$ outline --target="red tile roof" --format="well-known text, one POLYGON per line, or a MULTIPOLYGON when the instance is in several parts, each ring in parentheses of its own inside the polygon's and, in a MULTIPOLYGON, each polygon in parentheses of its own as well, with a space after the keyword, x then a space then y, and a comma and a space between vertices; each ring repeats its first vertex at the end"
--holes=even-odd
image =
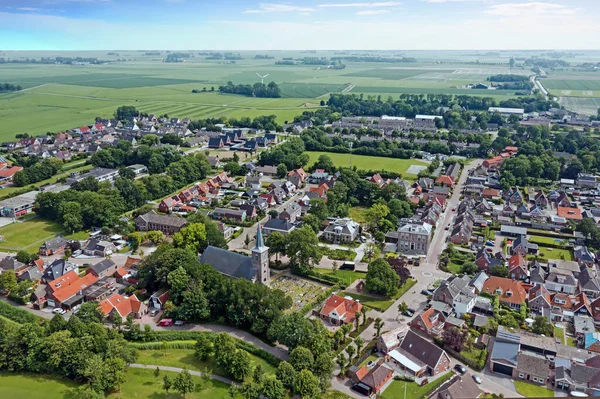
POLYGON ((20 166, 13 166, 9 168, 7 167, 3 168, 5 169, 0 169, 0 177, 3 178, 9 178, 14 176, 14 174, 24 169, 20 166))
POLYGON ((560 217, 564 218, 568 220, 582 220, 583 218, 581 209, 577 208, 565 207, 561 207, 559 206, 557 210, 557 216, 560 217))
POLYGON ((521 305, 528 298, 526 290, 520 282, 511 279, 492 276, 485 281, 481 291, 494 295, 498 289, 502 291, 499 295, 499 300, 502 302, 506 302, 521 305))
POLYGON ((104 300, 99 303, 100 308, 103 314, 107 315, 114 310, 118 312, 120 316, 125 317, 129 315, 130 313, 139 311, 141 303, 134 294, 127 298, 117 293, 115 293, 110 297, 104 300))
POLYGON ((527 267, 527 261, 520 254, 516 254, 509 258, 509 262, 508 269, 510 270, 516 267, 527 267))
POLYGON ((89 273, 82 277, 77 276, 77 279, 69 281, 66 285, 62 285, 52 294, 59 302, 63 302, 68 299, 77 294, 77 293, 85 288, 90 286, 95 283, 99 279, 93 273, 89 273))
POLYGON ((323 308, 321 314, 328 316, 331 312, 335 310, 339 317, 343 319, 345 323, 350 323, 354 322, 356 312, 360 312, 362 308, 362 304, 351 299, 349 299, 336 295, 332 295, 325 303, 323 308))

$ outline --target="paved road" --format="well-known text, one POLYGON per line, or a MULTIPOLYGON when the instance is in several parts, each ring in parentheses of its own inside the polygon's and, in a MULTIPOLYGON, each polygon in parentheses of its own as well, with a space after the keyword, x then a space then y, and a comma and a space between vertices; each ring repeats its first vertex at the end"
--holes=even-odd
MULTIPOLYGON (((160 370, 167 371, 176 372, 178 373, 184 370, 181 368, 166 366, 148 365, 138 364, 134 363, 129 365, 131 368, 146 369, 150 369, 154 370, 158 367, 160 370)), ((235 383, 233 381, 227 378, 213 374, 209 374, 212 379, 220 381, 230 385, 235 383)), ((204 373, 198 371, 192 370, 188 370, 191 375, 198 376, 202 376, 204 373)))

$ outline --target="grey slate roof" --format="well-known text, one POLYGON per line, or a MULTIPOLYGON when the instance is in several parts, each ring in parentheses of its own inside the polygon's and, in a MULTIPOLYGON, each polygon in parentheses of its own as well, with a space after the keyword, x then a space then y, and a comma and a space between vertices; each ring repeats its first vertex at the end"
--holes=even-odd
POLYGON ((269 229, 288 232, 292 230, 294 228, 294 224, 289 222, 288 220, 280 219, 271 219, 264 224, 264 228, 269 229))
POLYGON ((25 280, 29 281, 36 282, 40 280, 42 276, 42 272, 40 270, 37 266, 33 266, 26 270, 25 272, 18 276, 18 280, 21 281, 25 281, 25 280))
POLYGON ((0 263, 0 269, 4 270, 5 271, 16 270, 24 266, 24 263, 21 262, 16 259, 16 257, 12 256, 6 256, 0 263))
POLYGON ((252 262, 250 257, 212 246, 208 246, 200 257, 200 262, 211 266, 221 273, 236 278, 243 278, 249 280, 254 280, 256 277, 256 271, 253 267, 252 262))
POLYGON ((104 260, 90 267, 97 274, 99 274, 105 271, 110 268, 115 266, 115 262, 110 259, 104 259, 104 260))
POLYGON ((43 245, 47 250, 50 250, 55 251, 68 243, 68 240, 60 236, 57 237, 51 240, 45 242, 43 245))
POLYGON ((403 351, 407 352, 424 363, 434 370, 442 355, 446 352, 434 344, 426 340, 411 330, 409 330, 406 335, 400 347, 403 351))
POLYGON ((43 276, 46 281, 52 281, 62 276, 68 272, 71 268, 70 262, 68 262, 62 259, 57 259, 49 265, 44 271, 43 276))
POLYGON ((492 353, 490 359, 493 360, 497 360, 509 363, 517 366, 518 362, 518 358, 519 344, 511 342, 505 342, 496 340, 494 343, 492 353))
POLYGON ((517 369, 521 371, 525 371, 535 376, 542 377, 546 377, 549 375, 550 367, 550 361, 540 356, 536 356, 532 354, 526 353, 519 353, 517 358, 518 364, 517 369))

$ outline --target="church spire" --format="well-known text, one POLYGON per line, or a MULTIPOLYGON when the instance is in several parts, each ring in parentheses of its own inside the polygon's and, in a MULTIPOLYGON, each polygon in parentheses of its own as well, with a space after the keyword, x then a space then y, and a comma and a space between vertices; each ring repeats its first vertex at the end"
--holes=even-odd
POLYGON ((256 242, 255 249, 262 249, 265 247, 262 232, 262 228, 260 224, 260 222, 258 225, 256 238, 256 242))

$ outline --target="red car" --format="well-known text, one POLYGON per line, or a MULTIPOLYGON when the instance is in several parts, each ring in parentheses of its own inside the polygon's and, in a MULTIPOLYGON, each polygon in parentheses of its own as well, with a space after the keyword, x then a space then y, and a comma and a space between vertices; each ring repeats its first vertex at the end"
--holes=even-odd
POLYGON ((156 324, 159 326, 164 327, 168 327, 173 325, 173 320, 171 319, 162 319, 156 324))

